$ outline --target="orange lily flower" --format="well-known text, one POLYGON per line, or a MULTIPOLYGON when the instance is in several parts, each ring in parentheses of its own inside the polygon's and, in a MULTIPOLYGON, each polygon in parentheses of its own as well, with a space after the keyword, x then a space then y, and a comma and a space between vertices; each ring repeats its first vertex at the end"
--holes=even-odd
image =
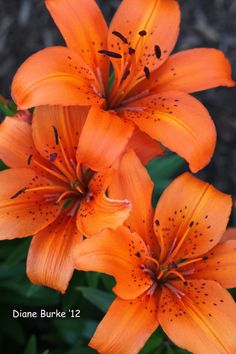
MULTIPOLYGON (((117 296, 96 331, 89 345, 102 354, 137 354, 143 346, 148 338, 160 325, 173 342, 193 353, 200 354, 236 353, 236 304, 225 288, 236 286, 236 240, 220 242, 228 221, 232 204, 230 196, 222 193, 209 184, 199 180, 187 172, 172 182, 162 195, 154 211, 151 205, 151 197, 153 185, 147 173, 133 152, 129 151, 122 159, 118 178, 123 185, 123 192, 132 202, 133 207, 127 223, 127 227, 123 226, 115 231, 105 230, 95 237, 92 242, 88 239, 75 250, 75 264, 78 269, 103 272, 114 276, 117 283, 113 290, 117 296), (129 172, 130 165, 134 166, 132 176, 129 172)), ((122 193, 117 185, 117 194, 122 193)))
MULTIPOLYGON (((87 108, 54 106, 56 107, 39 107, 35 109, 32 125, 22 118, 22 112, 13 117, 6 118, 0 126, 0 157, 11 169, 0 172, 0 239, 9 239, 18 238, 34 235, 29 251, 27 262, 27 273, 32 283, 46 285, 64 293, 74 270, 72 252, 76 244, 80 243, 84 235, 89 237, 105 228, 117 229, 128 216, 130 209, 130 202, 126 200, 119 200, 109 199, 106 195, 107 188, 111 182, 113 170, 110 166, 116 161, 123 150, 122 144, 119 144, 119 134, 116 138, 118 143, 113 146, 110 135, 105 133, 109 130, 110 122, 101 117, 95 135, 89 136, 90 122, 87 118, 87 108)), ((128 142, 130 132, 123 133, 123 124, 118 120, 112 120, 121 136, 125 135, 128 142)), ((147 154, 143 154, 143 160, 148 159, 147 154)))
MULTIPOLYGON (((189 162, 191 170, 196 172, 208 163, 213 153, 216 139, 215 127, 207 111, 201 103, 188 94, 222 85, 230 87, 235 84, 231 77, 231 66, 221 51, 207 48, 188 50, 170 56, 179 34, 180 12, 177 0, 136 0, 123 0, 108 29, 102 14, 94 0, 46 0, 46 5, 66 42, 67 47, 55 47, 47 48, 31 56, 20 68, 16 74, 12 86, 12 96, 20 109, 41 105, 101 105, 99 117, 110 112, 110 120, 120 117, 124 120, 124 127, 136 125, 139 129, 168 148, 176 152, 189 162), (109 69, 111 61, 114 71, 114 84, 109 86, 109 69)), ((98 126, 99 118, 95 114, 93 130, 98 126)), ((115 129, 112 133, 115 140, 116 133, 115 129)))

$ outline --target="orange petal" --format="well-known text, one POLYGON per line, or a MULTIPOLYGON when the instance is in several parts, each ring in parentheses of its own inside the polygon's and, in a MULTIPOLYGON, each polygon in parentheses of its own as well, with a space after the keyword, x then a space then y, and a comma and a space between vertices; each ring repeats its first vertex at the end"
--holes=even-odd
POLYGON ((115 230, 118 227, 128 218, 130 212, 131 206, 129 201, 125 199, 121 200, 116 200, 107 198, 105 194, 105 190, 101 193, 95 194, 89 190, 88 195, 84 197, 80 204, 77 216, 77 226, 81 233, 88 237, 93 235, 97 233, 106 228, 110 228, 115 230))
POLYGON ((131 301, 122 300, 118 298, 113 302, 104 318, 97 328, 97 329, 92 339, 89 344, 89 346, 95 349, 102 354, 119 354, 123 353, 130 354, 135 354, 139 352, 153 332, 155 331, 159 324, 157 317, 157 305, 154 297, 147 296, 143 299, 139 299, 131 301))
MULTIPOLYGON (((218 50, 209 48, 195 48, 197 49, 186 50, 170 56, 169 58, 160 69, 152 74, 150 80, 151 92, 156 93, 174 90, 183 91, 187 93, 196 92, 220 86, 224 86, 231 87, 235 86, 235 82, 231 78, 232 73, 231 66, 228 60, 225 56, 224 53, 218 50)), ((142 90, 141 86, 138 90, 142 90)))
POLYGON ((213 186, 194 177, 190 173, 185 173, 174 180, 168 188, 163 193, 157 205, 154 220, 154 229, 161 245, 163 245, 162 250, 162 258, 165 259, 172 249, 175 255, 175 259, 190 258, 194 258, 205 253, 216 245, 220 240, 229 220, 232 202, 231 197, 217 190, 213 186))
POLYGON ((117 295, 124 299, 134 299, 138 296, 146 291, 151 286, 153 282, 148 274, 142 271, 141 266, 144 262, 142 256, 147 254, 147 249, 142 239, 136 234, 130 232, 126 227, 121 227, 116 231, 106 229, 91 239, 85 240, 80 246, 75 249, 75 264, 76 268, 87 271, 94 271, 106 273, 115 277, 117 283, 113 290, 117 295))
POLYGON ((143 165, 145 165, 149 163, 153 158, 161 156, 164 153, 165 149, 156 141, 150 137, 150 136, 136 128, 132 136, 127 145, 127 150, 129 149, 133 149, 141 161, 143 165))
POLYGON ((49 160, 52 153, 56 153, 59 159, 63 160, 62 152, 60 147, 55 138, 55 128, 56 130, 62 146, 69 160, 72 159, 75 165, 76 163, 76 151, 80 135, 87 117, 88 109, 87 107, 71 106, 72 107, 54 106, 42 106, 35 109, 32 127, 34 143, 37 149, 43 157, 49 160))
POLYGON ((226 242, 219 244, 207 253, 205 255, 208 259, 197 262, 192 265, 185 266, 182 270, 184 272, 191 272, 191 274, 185 278, 198 279, 207 279, 214 280, 220 283, 223 287, 227 288, 231 288, 236 287, 236 240, 231 240, 226 242))
POLYGON ((13 80, 12 87, 12 96, 20 109, 24 109, 36 106, 45 105, 82 105, 99 104, 103 101, 99 96, 99 86, 91 69, 84 63, 79 54, 67 48, 61 47, 51 47, 40 51, 26 60, 18 70, 13 80))
POLYGON ((228 228, 223 235, 221 239, 221 242, 224 242, 230 240, 236 240, 236 227, 230 227, 232 228, 228 228))
POLYGON ((103 16, 95 1, 91 0, 67 0, 62 0, 58 1, 52 0, 46 0, 46 5, 54 20, 61 32, 65 40, 68 47, 78 52, 83 59, 96 75, 98 74, 97 70, 99 70, 100 74, 103 78, 103 84, 106 85, 107 83, 109 71, 109 61, 108 57, 103 56, 97 52, 106 46, 108 29, 103 16))
POLYGON ((4 163, 10 167, 27 167, 28 163, 29 156, 37 154, 33 143, 31 125, 24 121, 18 119, 18 115, 11 117, 6 117, 0 126, 0 159, 4 161, 4 163))
POLYGON ((131 203, 132 207, 130 215, 126 222, 132 232, 137 232, 144 240, 148 244, 155 244, 155 237, 152 226, 153 218, 153 210, 151 202, 153 188, 153 184, 145 168, 132 150, 129 150, 122 158, 116 173, 113 178, 112 184, 109 188, 109 196, 115 199, 128 199, 131 203))
POLYGON ((133 132, 133 127, 132 123, 126 122, 119 118, 115 113, 102 110, 97 106, 93 106, 90 110, 80 138, 77 157, 79 161, 92 169, 97 171, 111 166, 117 159, 124 150, 133 132))
POLYGON ((64 216, 60 216, 56 221, 35 235, 31 243, 27 260, 27 274, 32 283, 50 287, 64 293, 66 290, 74 270, 73 257, 73 248, 82 241, 82 235, 78 233, 75 223, 75 220, 70 217, 65 213, 64 216))
POLYGON ((175 344, 191 352, 198 354, 227 354, 236 352, 236 340, 235 336, 236 326, 236 305, 233 299, 226 290, 221 287, 218 283, 212 281, 198 280, 191 280, 186 286, 181 282, 172 282, 172 284, 180 293, 176 293, 173 289, 163 288, 160 301, 160 305, 159 320, 161 325, 166 333, 175 344))
POLYGON ((172 92, 150 96, 132 103, 125 112, 125 117, 135 122, 140 129, 159 141, 164 145, 188 161, 193 172, 196 172, 209 163, 214 151, 216 140, 216 133, 214 124, 204 106, 196 99, 184 93, 172 92))
POLYGON ((31 188, 46 186, 50 186, 50 182, 44 178, 41 177, 32 170, 24 168, 14 168, 16 169, 5 170, 0 173, 0 183, 1 187, 0 192, 0 239, 12 239, 18 237, 25 237, 37 233, 55 220, 60 212, 61 205, 56 205, 52 202, 47 201, 47 197, 45 195, 45 191, 30 192, 30 187, 31 188), (25 191, 26 186, 29 189, 25 191))
MULTIPOLYGON (((111 23, 109 31, 108 43, 109 49, 122 55, 122 59, 111 59, 117 75, 123 76, 123 71, 125 64, 131 62, 134 55, 136 64, 135 72, 130 74, 137 76, 141 75, 146 79, 144 72, 144 66, 149 67, 150 72, 157 69, 167 58, 175 45, 179 32, 180 16, 180 12, 178 4, 175 0, 152 0, 148 1, 142 0, 136 0, 135 3, 131 0, 123 0, 111 23), (111 33, 114 31, 121 33, 127 40, 128 44, 122 43, 124 42, 111 33), (160 46, 161 54, 159 60, 155 54, 155 45, 160 46), (135 49, 136 53, 132 55, 128 54, 128 47, 135 49), (147 34, 142 36, 139 33, 140 31, 147 34)), ((147 86, 149 81, 145 80, 147 86)))

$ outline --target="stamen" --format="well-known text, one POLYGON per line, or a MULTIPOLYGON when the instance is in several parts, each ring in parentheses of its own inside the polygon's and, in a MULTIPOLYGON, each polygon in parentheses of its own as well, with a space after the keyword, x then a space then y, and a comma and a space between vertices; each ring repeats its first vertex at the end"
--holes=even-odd
POLYGON ((73 217, 77 211, 78 207, 80 203, 80 201, 77 201, 74 205, 70 211, 67 215, 73 217))
POLYGON ((58 154, 56 153, 52 153, 51 155, 50 153, 49 160, 51 162, 55 161, 56 157, 57 159, 58 154))
POLYGON ((168 271, 164 276, 163 279, 164 279, 171 274, 174 274, 175 275, 183 281, 185 281, 185 279, 182 274, 181 275, 178 271, 174 270, 172 270, 168 271))
POLYGON ((159 258, 161 262, 163 260, 164 250, 164 239, 162 234, 161 229, 160 223, 158 219, 157 220, 156 218, 155 223, 157 227, 157 232, 159 237, 160 245, 160 254, 159 258))
POLYGON ((139 32, 139 35, 142 37, 147 35, 147 34, 146 30, 143 30, 139 32))
POLYGON ((148 67, 146 65, 144 68, 144 72, 147 79, 149 80, 150 78, 150 72, 148 67))
POLYGON ((28 165, 32 164, 31 163, 31 162, 33 155, 31 155, 33 154, 29 155, 27 162, 28 165))
POLYGON ((153 295, 158 285, 156 282, 154 283, 153 284, 149 289, 146 294, 146 295, 151 296, 153 295))
POLYGON ((136 52, 134 48, 130 47, 129 47, 128 51, 129 55, 132 55, 136 53, 134 52, 136 52))
POLYGON ((185 294, 181 291, 170 284, 169 283, 165 283, 164 286, 166 287, 170 290, 179 298, 182 298, 180 297, 185 296, 185 294))
POLYGON ((21 189, 12 196, 11 195, 10 199, 14 199, 18 197, 20 195, 24 193, 28 188, 27 186, 21 189))
POLYGON ((153 257, 144 255, 144 256, 141 257, 148 260, 149 260, 154 263, 158 266, 158 269, 160 267, 160 263, 154 258, 153 257))
POLYGON ((201 261, 205 261, 208 260, 208 256, 203 256, 205 257, 200 257, 195 259, 189 260, 182 263, 178 264, 178 268, 181 268, 187 265, 197 262, 201 261))
POLYGON ((54 126, 52 126, 54 133, 56 146, 57 145, 59 144, 58 133, 57 128, 54 126))
POLYGON ((127 38, 124 37, 121 33, 117 31, 114 31, 111 33, 120 39, 126 44, 128 44, 128 42, 127 38))
POLYGON ((56 201, 56 203, 58 203, 64 198, 69 195, 77 195, 77 193, 73 191, 65 191, 65 192, 60 195, 60 196, 56 201))
POLYGON ((122 81, 126 80, 129 75, 130 75, 130 70, 128 69, 126 69, 122 77, 122 81))
MULTIPOLYGON (((187 237, 194 223, 194 221, 191 221, 189 225, 189 229, 188 227, 187 229, 177 245, 176 248, 174 248, 172 252, 169 257, 171 258, 169 259, 173 259, 179 251, 179 250, 181 247, 183 243, 187 237)), ((176 237, 175 240, 173 241, 176 241, 176 237)))
POLYGON ((120 59, 123 57, 118 53, 110 51, 104 50, 99 50, 98 53, 103 54, 109 57, 120 59))
POLYGON ((154 48, 156 57, 158 58, 156 59, 160 59, 161 57, 161 53, 162 55, 160 47, 157 45, 155 45, 154 48))
POLYGON ((68 183, 68 180, 63 176, 57 172, 52 170, 41 164, 38 161, 34 160, 33 159, 33 163, 37 166, 41 168, 47 172, 48 173, 56 177, 60 180, 66 183, 68 183))
POLYGON ((143 97, 149 94, 149 90, 147 90, 149 89, 145 90, 138 94, 132 97, 122 101, 122 104, 125 105, 132 102, 137 100, 138 99, 143 97))

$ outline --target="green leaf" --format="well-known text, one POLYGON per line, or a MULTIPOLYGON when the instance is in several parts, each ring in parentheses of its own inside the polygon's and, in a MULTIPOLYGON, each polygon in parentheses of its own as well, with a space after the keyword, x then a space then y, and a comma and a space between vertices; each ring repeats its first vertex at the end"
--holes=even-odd
POLYGON ((83 293, 82 294, 84 297, 85 298, 95 306, 105 313, 108 309, 108 308, 114 299, 115 297, 114 295, 103 291, 87 287, 79 287, 78 290, 83 293))
POLYGON ((41 353, 43 354, 50 354, 50 351, 48 350, 46 350, 41 353))
POLYGON ((16 108, 15 110, 11 101, 10 104, 7 105, 0 101, 0 109, 3 113, 3 114, 7 116, 11 116, 15 114, 17 112, 16 108))
MULTIPOLYGON (((32 238, 28 238, 23 240, 21 238, 19 245, 13 249, 14 250, 10 253, 5 262, 5 265, 9 266, 14 265, 20 262, 21 260, 26 259, 27 254, 29 247, 31 239, 32 238)), ((17 241, 19 241, 18 239, 17 241)))
POLYGON ((140 352, 140 354, 153 354, 155 351, 159 353, 158 347, 159 347, 161 343, 163 338, 162 337, 160 332, 158 331, 152 334, 152 335, 146 343, 144 347, 140 352))
POLYGON ((32 335, 28 342, 26 347, 23 353, 24 354, 37 354, 37 344, 35 335, 32 335))
POLYGON ((4 164, 4 162, 3 161, 0 161, 0 171, 7 169, 9 168, 4 164))
POLYGON ((94 272, 85 272, 85 274, 88 286, 94 288, 96 288, 98 284, 100 276, 100 273, 94 272))
POLYGON ((152 179, 155 183, 159 183, 161 179, 168 179, 172 177, 176 174, 179 169, 183 166, 185 162, 182 158, 175 154, 173 154, 173 155, 157 158, 150 162, 147 167, 149 173, 152 179))

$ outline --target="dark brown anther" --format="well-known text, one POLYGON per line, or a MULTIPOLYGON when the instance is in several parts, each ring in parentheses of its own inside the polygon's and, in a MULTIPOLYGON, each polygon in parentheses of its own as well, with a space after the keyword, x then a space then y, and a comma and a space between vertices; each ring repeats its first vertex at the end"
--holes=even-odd
POLYGON ((109 57, 120 59, 122 58, 121 54, 114 52, 105 50, 102 50, 98 51, 98 53, 103 54, 109 57))
POLYGON ((139 35, 142 37, 147 35, 147 34, 146 30, 143 30, 139 32, 139 35))
POLYGON ((126 44, 128 44, 128 42, 127 38, 124 37, 121 33, 117 31, 113 31, 112 34, 120 39, 126 44))
POLYGON ((183 283, 186 287, 188 285, 187 281, 184 281, 183 283))
POLYGON ((146 65, 144 68, 144 72, 147 79, 149 80, 150 78, 150 72, 148 67, 146 65))
POLYGON ((125 79, 126 81, 126 79, 130 74, 130 70, 128 69, 126 69, 122 77, 123 82, 125 79))
POLYGON ((50 153, 49 160, 51 162, 55 161, 56 157, 57 159, 58 154, 56 153, 52 153, 51 155, 50 153))
POLYGON ((31 155, 33 154, 29 155, 27 162, 28 165, 32 164, 31 163, 31 162, 33 155, 31 155))
POLYGON ((56 146, 57 145, 59 144, 59 138, 57 128, 54 126, 52 126, 54 133, 56 146))
POLYGON ((135 256, 139 258, 141 257, 141 256, 140 252, 136 252, 138 253, 135 253, 135 256))
POLYGON ((208 260, 208 256, 205 256, 201 259, 204 261, 208 260))
POLYGON ((154 48, 156 57, 158 58, 156 59, 160 59, 161 57, 161 53, 162 55, 160 47, 157 45, 155 45, 154 48))
POLYGON ((194 221, 191 221, 189 225, 189 227, 192 227, 194 223, 194 221))
POLYGON ((12 196, 11 195, 10 199, 14 199, 18 197, 20 195, 24 193, 28 188, 27 186, 21 189, 12 196))
POLYGON ((134 49, 131 47, 129 47, 128 51, 130 56, 131 55, 135 54, 135 49, 134 49))

